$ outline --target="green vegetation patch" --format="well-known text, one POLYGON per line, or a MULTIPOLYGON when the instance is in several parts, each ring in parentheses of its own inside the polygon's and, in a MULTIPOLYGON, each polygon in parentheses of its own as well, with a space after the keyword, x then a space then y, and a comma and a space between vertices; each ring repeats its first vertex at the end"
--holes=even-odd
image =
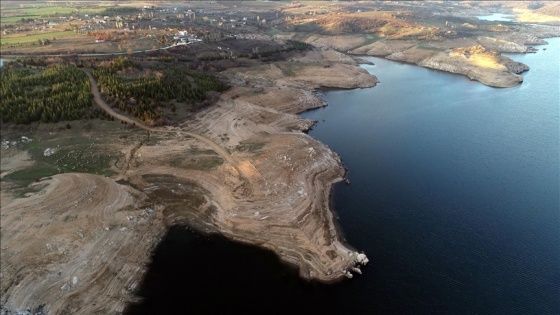
POLYGON ((14 9, 9 11, 15 11, 27 15, 36 15, 43 16, 48 15, 65 14, 69 14, 75 12, 76 8, 72 7, 54 6, 32 6, 19 9, 14 9))
POLYGON ((318 33, 320 34, 324 32, 324 29, 314 21, 309 22, 297 24, 293 27, 295 32, 314 33, 318 33))
MULTIPOLYGON (((23 17, 25 21, 41 18, 46 18, 56 16, 78 14, 82 15, 85 14, 90 14, 101 13, 106 9, 101 6, 107 4, 100 3, 99 7, 93 6, 88 6, 84 7, 78 6, 52 6, 30 5, 23 5, 23 7, 11 8, 2 8, 2 14, 7 16, 0 18, 0 23, 4 24, 21 22, 23 17)), ((123 8, 127 10, 131 8, 123 8)))
POLYGON ((1 85, 0 90, 0 115, 3 123, 10 122, 18 124, 26 124, 37 121, 45 123, 79 119, 86 115, 91 107, 92 97, 89 82, 85 73, 75 67, 65 66, 57 66, 41 71, 32 71, 27 69, 3 68, 0 74, 1 85))
POLYGON ((107 8, 103 10, 100 14, 109 16, 112 15, 129 15, 139 13, 142 11, 140 8, 128 7, 110 7, 112 8, 107 8))
POLYGON ((171 166, 179 168, 199 170, 210 170, 215 168, 223 164, 224 160, 220 157, 216 155, 186 155, 188 156, 174 158, 171 162, 171 166))
POLYGON ((350 49, 350 50, 354 50, 374 43, 382 39, 382 37, 378 35, 374 34, 367 34, 369 35, 365 35, 364 42, 350 49))
POLYGON ((28 19, 35 19, 41 17, 38 15, 16 15, 18 16, 0 17, 0 23, 3 24, 7 24, 16 23, 21 21, 25 21, 28 19))
POLYGON ((40 163, 36 163, 36 164, 28 168, 21 170, 17 171, 6 176, 7 179, 18 181, 20 182, 25 186, 32 182, 40 179, 44 177, 51 176, 58 173, 56 169, 48 164, 40 163))
POLYGON ((256 152, 260 150, 264 147, 265 143, 263 142, 256 142, 242 141, 236 148, 236 150, 244 152, 252 152, 252 153, 256 152))
POLYGON ((364 46, 372 44, 382 39, 382 37, 374 34, 372 35, 367 35, 366 37, 366 41, 360 46, 364 46))
POLYGON ((216 155, 216 152, 210 149, 203 150, 203 149, 194 148, 188 151, 189 155, 216 155))
POLYGON ((9 174, 5 177, 8 180, 15 181, 23 187, 42 178, 62 173, 75 172, 89 173, 107 176, 114 174, 110 169, 112 159, 109 151, 103 149, 99 144, 94 145, 96 141, 80 134, 67 137, 58 137, 50 139, 37 139, 23 144, 22 149, 28 151, 31 157, 36 162, 31 166, 26 168, 9 174))
POLYGON ((204 195, 208 195, 208 191, 196 184, 187 180, 169 175, 143 175, 142 177, 150 186, 142 190, 149 195, 150 199, 155 200, 166 205, 163 213, 166 217, 188 213, 198 209, 206 203, 204 195))
MULTIPOLYGON (((116 73, 127 68, 127 72, 133 72, 141 68, 124 58, 119 58, 112 61, 109 67, 96 69, 93 73, 100 87, 101 92, 107 93, 108 99, 119 109, 130 113, 144 121, 152 122, 162 116, 161 108, 167 107, 170 101, 175 100, 179 103, 189 105, 206 101, 217 93, 225 90, 229 87, 216 77, 183 68, 175 68, 153 69, 151 74, 123 75, 116 73)), ((175 104, 171 102, 171 111, 176 111, 175 104)))
POLYGON ((13 37, 6 38, 4 37, 0 38, 0 44, 2 45, 20 43, 32 42, 37 41, 41 39, 46 39, 51 40, 55 38, 74 36, 79 36, 73 31, 60 31, 54 32, 43 33, 25 36, 13 37))

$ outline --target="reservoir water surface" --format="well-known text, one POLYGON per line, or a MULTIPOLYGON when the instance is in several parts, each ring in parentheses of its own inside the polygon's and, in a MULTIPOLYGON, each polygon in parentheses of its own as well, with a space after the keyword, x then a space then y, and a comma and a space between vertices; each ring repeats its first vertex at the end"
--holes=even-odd
POLYGON ((475 17, 481 20, 492 21, 512 21, 512 15, 505 14, 501 13, 493 13, 489 15, 485 15, 477 16, 475 17))
POLYGON ((330 286, 300 281, 294 271, 282 265, 270 253, 215 237, 204 237, 177 227, 172 229, 156 250, 153 263, 140 292, 145 301, 130 308, 130 314, 149 314, 163 310, 167 314, 200 313, 239 314, 268 313, 279 314, 308 312, 333 314, 560 314, 560 227, 559 185, 560 42, 557 37, 535 54, 509 56, 528 65, 532 69, 523 75, 526 82, 517 87, 505 89, 491 88, 459 76, 377 58, 366 58, 376 64, 362 66, 382 81, 377 87, 357 90, 331 91, 322 94, 330 106, 302 114, 319 122, 309 134, 325 143, 340 155, 349 172, 350 185, 336 185, 332 199, 342 231, 350 244, 367 253, 371 261, 362 276, 330 286))

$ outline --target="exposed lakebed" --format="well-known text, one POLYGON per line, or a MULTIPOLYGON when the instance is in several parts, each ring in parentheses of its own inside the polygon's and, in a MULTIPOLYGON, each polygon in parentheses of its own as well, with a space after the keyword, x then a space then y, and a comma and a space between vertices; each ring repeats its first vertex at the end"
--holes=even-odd
POLYGON ((166 314, 193 313, 298 313, 304 310, 333 314, 378 313, 489 313, 496 314, 529 313, 550 314, 559 312, 560 275, 558 256, 560 252, 559 229, 559 81, 558 62, 560 41, 556 38, 536 54, 510 55, 513 59, 527 64, 532 69, 524 75, 525 82, 517 87, 506 89, 491 88, 459 76, 376 58, 366 58, 376 64, 363 66, 378 77, 381 83, 373 89, 334 91, 323 94, 330 106, 302 115, 320 121, 309 134, 328 145, 341 156, 349 171, 350 186, 338 185, 334 192, 334 208, 340 218, 339 223, 349 243, 366 251, 371 260, 363 275, 351 280, 328 286, 301 281, 293 270, 282 265, 268 252, 238 244, 216 237, 204 237, 180 228, 172 229, 157 249, 141 293, 147 299, 132 312, 146 314, 165 309, 166 314))

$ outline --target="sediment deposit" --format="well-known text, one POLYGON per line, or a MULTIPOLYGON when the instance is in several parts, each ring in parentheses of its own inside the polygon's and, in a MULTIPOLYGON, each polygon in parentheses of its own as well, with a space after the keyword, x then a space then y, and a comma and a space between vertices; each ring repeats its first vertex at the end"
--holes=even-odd
MULTIPOLYGON (((345 172, 339 157, 326 146, 304 133, 314 122, 299 118, 294 113, 325 105, 313 92, 313 88, 329 86, 348 88, 375 86, 378 80, 359 67, 353 59, 332 50, 318 49, 294 55, 291 63, 281 62, 247 68, 231 69, 225 74, 234 85, 216 105, 200 112, 182 126, 169 128, 142 127, 159 140, 154 143, 145 141, 112 147, 115 152, 121 152, 125 160, 113 164, 117 175, 111 178, 89 174, 59 174, 34 184, 27 197, 9 195, 7 185, 2 188, 2 307, 6 310, 39 310, 54 314, 68 312, 74 314, 113 313, 122 311, 127 303, 136 299, 134 294, 145 272, 151 251, 170 225, 187 224, 203 232, 218 232, 232 239, 270 249, 283 261, 297 266, 303 278, 331 282, 352 276, 368 260, 341 240, 330 208, 329 197, 332 184, 344 179, 345 172)), ((3 176, 22 166, 3 160, 3 176)), ((5 158, 22 156, 3 150, 5 158)))
POLYGON ((432 57, 421 61, 419 65, 429 68, 466 75, 469 79, 479 81, 487 85, 497 87, 513 87, 524 81, 519 74, 530 69, 523 63, 513 61, 509 57, 502 56, 498 53, 489 51, 481 46, 472 46, 474 47, 459 48, 444 52, 439 53, 432 57))

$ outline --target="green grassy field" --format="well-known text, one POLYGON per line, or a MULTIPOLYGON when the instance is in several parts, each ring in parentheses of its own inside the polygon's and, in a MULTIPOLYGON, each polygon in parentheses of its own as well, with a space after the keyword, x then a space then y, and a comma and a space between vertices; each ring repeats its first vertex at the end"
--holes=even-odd
POLYGON ((36 140, 23 145, 23 149, 29 152, 35 163, 31 166, 8 175, 7 179, 19 182, 24 186, 43 177, 49 176, 60 173, 75 172, 80 172, 96 174, 108 176, 114 173, 109 170, 111 159, 106 151, 102 150, 98 146, 92 147, 92 140, 80 135, 72 137, 39 141, 36 140), (48 148, 52 148, 55 153, 50 156, 45 156, 44 151, 48 148))
POLYGON ((0 37, 0 44, 4 45, 9 44, 31 42, 37 41, 39 39, 45 38, 50 40, 54 37, 57 38, 71 36, 78 36, 78 34, 73 31, 57 31, 59 32, 54 32, 42 33, 33 35, 7 38, 0 37))
POLYGON ((5 17, 0 17, 0 23, 3 24, 8 24, 15 23, 21 20, 22 18, 27 19, 33 19, 40 18, 40 16, 38 15, 19 15, 15 16, 5 17))
POLYGON ((43 7, 35 7, 15 8, 11 8, 3 9, 3 14, 7 14, 14 13, 22 15, 40 15, 63 14, 67 14, 71 13, 77 9, 74 7, 50 6, 45 6, 43 7))
POLYGON ((76 7, 50 6, 39 6, 19 8, 2 8, 2 15, 13 15, 15 16, 1 17, 0 19, 0 23, 5 24, 11 23, 15 23, 19 21, 23 18, 28 19, 44 18, 55 15, 68 15, 73 13, 77 11, 81 14, 93 14, 100 13, 107 8, 101 5, 97 7, 90 7, 86 8, 76 7))

